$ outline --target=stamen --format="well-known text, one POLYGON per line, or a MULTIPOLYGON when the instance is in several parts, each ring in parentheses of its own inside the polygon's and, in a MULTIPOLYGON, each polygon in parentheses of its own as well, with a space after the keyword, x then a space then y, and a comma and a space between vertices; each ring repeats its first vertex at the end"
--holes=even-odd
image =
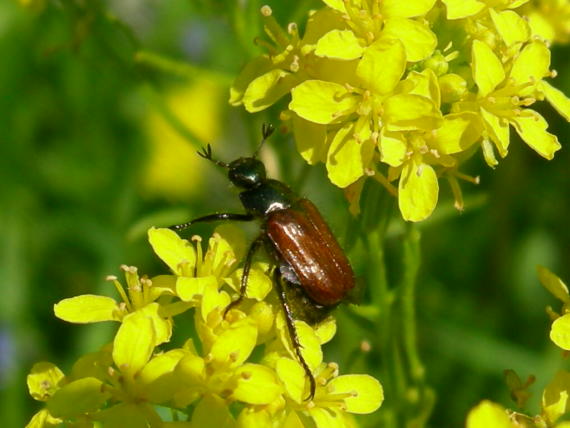
POLYGON ((264 29, 267 35, 277 44, 282 48, 285 48, 289 44, 289 40, 286 33, 278 23, 272 14, 272 9, 268 5, 264 5, 260 9, 264 23, 264 29))

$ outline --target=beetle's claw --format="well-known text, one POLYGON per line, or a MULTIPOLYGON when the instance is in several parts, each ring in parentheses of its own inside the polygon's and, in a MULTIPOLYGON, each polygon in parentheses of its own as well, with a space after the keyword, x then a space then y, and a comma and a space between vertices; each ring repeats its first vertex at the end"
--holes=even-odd
POLYGON ((262 126, 262 136, 264 140, 270 137, 273 133, 275 129, 273 125, 270 123, 263 123, 262 126))
POLYGON ((202 147, 201 151, 197 151, 197 154, 202 157, 208 160, 211 160, 212 156, 212 151, 210 143, 209 145, 208 143, 206 147, 202 147))

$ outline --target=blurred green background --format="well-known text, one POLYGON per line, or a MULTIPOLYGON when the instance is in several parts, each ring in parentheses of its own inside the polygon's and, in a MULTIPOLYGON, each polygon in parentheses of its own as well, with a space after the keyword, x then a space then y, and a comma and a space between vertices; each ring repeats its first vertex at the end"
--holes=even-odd
MULTIPOLYGON (((115 326, 70 326, 53 317, 53 304, 65 297, 86 293, 113 295, 113 287, 103 280, 107 274, 120 275, 119 264, 137 265, 140 272, 154 275, 167 270, 157 261, 146 242, 146 227, 165 226, 218 210, 240 210, 237 194, 220 172, 196 156, 192 143, 211 142, 219 157, 228 160, 251 152, 259 141, 259 125, 266 119, 278 124, 279 107, 253 116, 227 106, 228 86, 246 61, 260 52, 250 41, 261 33, 257 1, 87 1, 31 2, 29 9, 12 0, 0 2, 0 249, 0 417, 3 427, 22 427, 39 406, 27 395, 25 376, 34 362, 48 359, 66 371, 77 357, 108 342, 115 326)), ((539 108, 564 146, 552 162, 544 161, 518 140, 513 142, 509 156, 492 172, 478 156, 470 161, 464 171, 482 177, 480 186, 464 185, 467 209, 461 215, 452 209, 451 193, 444 188, 436 215, 421 225, 423 261, 418 280, 417 302, 419 351, 426 367, 428 384, 436 390, 436 402, 429 426, 460 427, 468 410, 484 397, 512 407, 501 372, 512 367, 523 377, 537 375, 531 411, 537 412, 540 390, 562 363, 561 355, 548 339, 549 322, 544 309, 556 303, 538 283, 535 266, 543 264, 570 282, 570 225, 568 124, 543 102, 539 108)), ((290 135, 279 134, 263 152, 271 172, 314 200, 345 245, 355 238, 342 192, 327 183, 324 167, 306 168, 296 152, 290 135)), ((327 349, 327 360, 339 361, 342 370, 380 375, 378 352, 354 357, 361 343, 375 331, 357 328, 341 308, 338 339, 327 349)), ((395 282, 399 275, 403 225, 394 209, 386 240, 387 277, 395 282)), ((311 7, 320 7, 319 2, 270 1, 278 22, 301 21, 311 7)), ((555 85, 570 95, 570 49, 554 47, 552 68, 559 72, 555 85)), ((357 246, 349 252, 359 276, 366 281, 369 266, 357 246)), ((213 228, 205 225, 192 232, 207 235, 213 228)))

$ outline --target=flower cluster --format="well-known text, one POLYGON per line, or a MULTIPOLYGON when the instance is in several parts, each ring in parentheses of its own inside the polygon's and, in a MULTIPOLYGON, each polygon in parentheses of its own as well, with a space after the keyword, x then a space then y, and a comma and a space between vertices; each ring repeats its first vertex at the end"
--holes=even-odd
POLYGON ((566 0, 547 0, 531 3, 527 0, 410 0, 323 0, 326 6, 310 14, 303 36, 292 22, 285 31, 275 20, 268 5, 261 9, 269 41, 258 40, 268 51, 246 65, 231 89, 230 104, 243 106, 250 112, 262 111, 289 93, 291 101, 280 117, 292 127, 299 152, 309 164, 325 162, 330 182, 345 189, 352 206, 356 208, 364 178, 371 175, 397 197, 403 219, 420 222, 430 216, 437 204, 440 178, 446 178, 454 194, 456 208, 463 209, 459 179, 477 183, 478 179, 458 171, 463 161, 480 151, 489 166, 494 167, 508 154, 511 126, 526 144, 544 158, 551 159, 561 147, 556 137, 547 131, 547 121, 531 107, 536 101, 546 99, 565 119, 570 120, 570 99, 544 79, 556 77, 550 69, 550 42, 565 41, 570 33, 570 11, 566 0))
MULTIPOLYGON (((531 416, 521 413, 507 410, 498 404, 485 400, 470 411, 467 420, 467 428, 484 428, 488 427, 507 428, 541 428, 545 427, 564 428, 570 428, 568 417, 570 413, 570 371, 560 370, 543 390, 541 404, 541 411, 539 415, 531 416)), ((538 275, 541 283, 551 294, 562 302, 561 314, 556 313, 552 308, 548 307, 547 312, 552 320, 550 335, 551 340, 564 351, 570 350, 570 294, 568 288, 562 280, 547 269, 539 266, 538 275)), ((516 401, 519 408, 523 408, 530 394, 527 390, 528 386, 535 380, 531 377, 524 384, 513 371, 506 371, 506 380, 511 392, 512 398, 516 401)))
POLYGON ((114 277, 109 277, 120 297, 120 301, 105 296, 83 295, 66 299, 55 305, 55 316, 72 323, 118 322, 119 326, 113 341, 98 351, 81 357, 66 376, 54 363, 42 362, 35 365, 28 377, 28 387, 33 399, 45 402, 45 407, 32 418, 27 427, 42 428, 57 426, 61 423, 79 427, 195 427, 337 427, 354 426, 353 414, 367 414, 378 409, 384 397, 379 381, 368 375, 339 375, 339 365, 323 362, 321 346, 335 335, 336 326, 332 318, 313 328, 300 320, 295 323, 304 358, 312 371, 317 384, 314 397, 308 401, 309 382, 294 352, 278 299, 270 293, 272 286, 266 263, 258 262, 252 267, 245 302, 226 313, 226 308, 239 288, 242 270, 236 267, 245 249, 243 236, 234 227, 224 226, 217 228, 204 255, 199 237, 191 243, 167 229, 150 229, 148 233, 151 246, 173 273, 149 278, 139 275, 136 268, 123 266, 126 279, 126 288, 114 277), (189 338, 180 347, 170 346, 175 317, 192 314, 199 344, 189 338), (171 410, 168 418, 157 406, 171 410))

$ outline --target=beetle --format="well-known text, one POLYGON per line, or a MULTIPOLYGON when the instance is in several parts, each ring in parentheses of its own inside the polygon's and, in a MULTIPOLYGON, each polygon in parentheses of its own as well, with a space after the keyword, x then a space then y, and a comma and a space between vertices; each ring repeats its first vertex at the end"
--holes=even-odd
MULTIPOLYGON (((259 235, 250 245, 246 255, 240 286, 240 296, 226 308, 226 313, 242 301, 246 293, 249 274, 254 254, 263 246, 275 263, 273 282, 285 315, 285 320, 294 350, 310 382, 310 400, 314 397, 316 386, 311 370, 301 354, 301 347, 294 323, 294 319, 301 319, 313 325, 323 320, 333 308, 346 298, 355 285, 354 274, 348 259, 315 205, 308 199, 300 197, 281 181, 267 178, 265 165, 256 158, 258 150, 250 157, 242 157, 228 163, 213 159, 211 146, 207 145, 198 155, 228 170, 228 179, 241 190, 239 197, 246 213, 216 213, 197 218, 189 222, 169 227, 176 232, 181 231, 198 222, 224 221, 248 221, 259 220, 261 224, 259 235)), ((270 137, 275 129, 269 124, 263 124, 261 145, 270 137)))

